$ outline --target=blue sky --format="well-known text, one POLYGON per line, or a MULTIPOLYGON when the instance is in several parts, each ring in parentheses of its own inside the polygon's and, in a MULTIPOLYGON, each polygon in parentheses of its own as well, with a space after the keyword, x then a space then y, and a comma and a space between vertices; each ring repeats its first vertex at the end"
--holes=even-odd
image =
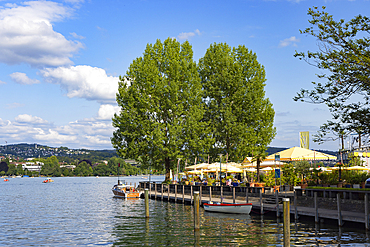
MULTIPOLYGON (((188 40, 193 46, 195 62, 203 56, 210 44, 224 42, 232 46, 244 45, 257 54, 258 60, 266 68, 266 95, 272 102, 276 113, 275 120, 277 135, 270 146, 279 147, 299 146, 299 131, 310 131, 311 137, 331 116, 325 106, 294 102, 292 99, 301 88, 312 88, 310 81, 316 80, 315 75, 319 70, 293 57, 295 51, 317 50, 317 41, 312 37, 300 34, 299 30, 309 27, 307 9, 314 6, 327 6, 326 10, 338 20, 342 18, 347 21, 359 14, 369 16, 370 2, 363 0, 334 0, 330 1, 292 0, 247 0, 219 1, 215 0, 203 1, 182 0, 176 1, 140 1, 108 0, 104 1, 88 0, 44 1, 0 1, 0 108, 0 145, 22 143, 38 143, 54 147, 65 146, 72 148, 111 149, 110 137, 113 131, 111 120, 113 114, 119 110, 115 101, 118 84, 118 76, 125 74, 130 63, 142 54, 147 43, 153 43, 158 39, 175 38, 181 42, 188 40)), ((310 148, 334 150, 339 149, 339 141, 334 141, 319 145, 310 141, 310 148)))

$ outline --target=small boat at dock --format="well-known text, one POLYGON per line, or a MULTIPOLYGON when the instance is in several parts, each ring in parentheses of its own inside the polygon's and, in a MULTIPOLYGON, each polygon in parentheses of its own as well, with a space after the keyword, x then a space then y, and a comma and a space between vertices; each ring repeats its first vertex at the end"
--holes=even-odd
POLYGON ((214 212, 224 213, 241 214, 249 214, 252 208, 252 203, 239 204, 235 203, 216 203, 210 202, 208 203, 204 203, 203 206, 205 211, 214 212))
POLYGON ((130 185, 126 185, 124 181, 123 184, 119 179, 117 184, 113 186, 112 191, 114 195, 114 197, 123 198, 140 198, 142 193, 132 186, 130 185))

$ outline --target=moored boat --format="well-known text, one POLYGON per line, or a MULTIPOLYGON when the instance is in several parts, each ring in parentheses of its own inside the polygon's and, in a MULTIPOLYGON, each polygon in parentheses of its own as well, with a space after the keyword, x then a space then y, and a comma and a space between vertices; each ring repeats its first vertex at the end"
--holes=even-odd
POLYGON ((112 191, 114 195, 114 197, 123 198, 139 198, 141 195, 143 193, 134 188, 134 186, 128 185, 126 185, 124 181, 122 184, 121 180, 118 180, 118 184, 114 185, 112 189, 112 191))
POLYGON ((4 182, 10 181, 6 178, 4 178, 4 182))
POLYGON ((252 203, 241 204, 233 203, 214 203, 210 202, 208 203, 204 203, 203 206, 205 211, 214 212, 226 213, 241 214, 249 214, 252 208, 252 203))

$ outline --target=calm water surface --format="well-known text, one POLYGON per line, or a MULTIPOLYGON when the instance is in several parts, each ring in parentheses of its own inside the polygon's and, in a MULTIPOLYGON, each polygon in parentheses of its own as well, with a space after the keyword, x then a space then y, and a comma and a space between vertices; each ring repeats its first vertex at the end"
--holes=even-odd
MULTIPOLYGON (((6 182, 0 181, 0 246, 110 246, 114 245, 121 246, 283 246, 282 223, 271 217, 255 215, 228 215, 204 212, 201 208, 201 229, 199 234, 194 234, 193 211, 192 206, 150 200, 150 220, 145 219, 144 199, 133 199, 127 200, 114 198, 110 189, 116 183, 117 179, 113 177, 96 177, 74 178, 53 178, 55 182, 47 184, 42 184, 43 178, 13 178, 6 182)), ((370 246, 369 236, 362 229, 346 228, 339 229, 333 225, 322 225, 318 228, 309 222, 291 223, 291 246, 370 246)), ((126 182, 138 183, 144 179, 140 177, 123 177, 126 182)), ((152 177, 152 180, 163 180, 163 177, 152 177)))

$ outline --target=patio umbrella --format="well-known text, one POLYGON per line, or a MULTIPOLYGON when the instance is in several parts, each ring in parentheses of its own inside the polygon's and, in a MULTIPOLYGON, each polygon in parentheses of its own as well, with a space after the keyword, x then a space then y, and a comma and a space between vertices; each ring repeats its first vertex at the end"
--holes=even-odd
POLYGON ((370 170, 369 168, 362 166, 354 166, 352 167, 346 167, 348 171, 349 170, 368 170, 366 171, 370 170))
POLYGON ((335 156, 312 150, 298 147, 293 147, 288 149, 287 149, 277 153, 269 155, 265 160, 268 161, 274 161, 275 159, 275 155, 278 154, 280 155, 280 160, 283 161, 305 160, 335 160, 338 158, 335 156))
POLYGON ((271 171, 275 169, 271 167, 266 167, 261 169, 263 171, 271 171))

